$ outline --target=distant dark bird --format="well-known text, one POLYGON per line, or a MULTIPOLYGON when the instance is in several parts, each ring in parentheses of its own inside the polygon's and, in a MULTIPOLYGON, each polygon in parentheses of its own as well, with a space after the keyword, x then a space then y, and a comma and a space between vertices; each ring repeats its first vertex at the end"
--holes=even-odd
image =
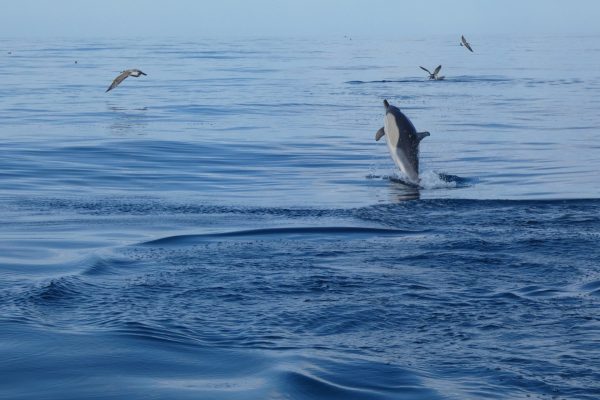
POLYGON ((8 55, 11 55, 13 53, 10 51, 8 51, 8 55))
POLYGON ((470 45, 467 41, 463 34, 462 36, 461 34, 461 41, 460 45, 466 47, 469 51, 473 52, 473 50, 470 45))
POLYGON ((421 66, 419 67, 423 70, 426 71, 429 75, 429 79, 432 80, 442 80, 446 77, 442 76, 438 76, 439 73, 442 67, 440 64, 439 66, 435 68, 435 69, 432 74, 428 69, 427 69, 421 66))
POLYGON ((122 71, 120 75, 116 77, 106 91, 107 92, 115 88, 116 87, 124 80, 129 76, 138 77, 142 75, 146 76, 147 74, 137 69, 127 69, 129 70, 122 71))
POLYGON ((76 60, 73 62, 76 64, 79 62, 76 60))

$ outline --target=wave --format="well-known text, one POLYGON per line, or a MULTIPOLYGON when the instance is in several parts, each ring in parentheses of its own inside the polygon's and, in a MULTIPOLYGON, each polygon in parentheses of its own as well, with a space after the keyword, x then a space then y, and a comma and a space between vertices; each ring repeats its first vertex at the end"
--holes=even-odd
MULTIPOLYGON (((462 188, 471 186, 479 181, 475 178, 460 177, 461 176, 433 171, 426 171, 420 174, 420 181, 418 185, 411 182, 402 175, 397 174, 391 175, 379 175, 371 174, 367 175, 367 179, 382 179, 401 184, 410 189, 415 189, 414 193, 415 193, 414 199, 419 199, 418 190, 425 189, 429 190, 434 189, 462 188)), ((406 199, 413 199, 409 197, 406 199)))
POLYGON ((313 399, 317 398, 338 399, 395 399, 399 398, 440 399, 445 397, 436 390, 428 387, 414 369, 403 368, 399 366, 368 361, 359 359, 350 361, 344 360, 317 359, 313 358, 302 357, 298 359, 286 362, 281 370, 272 377, 283 392, 300 394, 296 398, 313 399))
POLYGON ((354 85, 370 84, 389 83, 427 83, 429 82, 433 84, 454 83, 509 83, 514 82, 514 79, 508 78, 504 76, 488 75, 490 76, 471 76, 461 75, 463 76, 447 77, 441 80, 430 80, 426 78, 416 78, 414 77, 402 79, 387 79, 366 81, 358 80, 345 81, 344 83, 354 85))
POLYGON ((192 234, 171 236, 149 241, 142 243, 142 245, 175 245, 188 244, 207 240, 223 238, 248 237, 260 236, 264 238, 272 237, 281 238, 303 237, 316 235, 319 236, 331 236, 356 237, 392 235, 397 236, 411 234, 424 231, 411 231, 396 229, 361 227, 288 227, 286 228, 269 228, 245 230, 205 234, 192 234))
POLYGON ((582 285, 580 289, 584 291, 584 293, 591 296, 598 297, 600 298, 600 280, 593 280, 595 281, 588 282, 582 285))
POLYGON ((414 78, 416 79, 411 79, 389 80, 378 80, 368 81, 356 80, 344 82, 347 84, 356 85, 365 84, 386 83, 421 83, 427 81, 427 80, 420 79, 414 78))
POLYGON ((172 326, 168 325, 164 326, 154 325, 138 321, 122 321, 116 320, 108 324, 104 324, 103 329, 107 329, 110 334, 155 342, 162 344, 177 345, 191 345, 198 344, 199 339, 188 333, 184 333, 181 326, 172 326))
MULTIPOLYGON (((88 199, 80 198, 18 197, 0 204, 0 210, 10 212, 51 212, 56 215, 62 213, 101 216, 129 215, 134 216, 181 215, 232 215, 271 216, 295 218, 310 218, 317 217, 340 218, 353 217, 357 211, 382 208, 389 206, 398 206, 397 201, 354 208, 267 207, 235 205, 223 205, 188 203, 180 203, 141 196, 137 197, 114 197, 88 199)), ((465 206, 471 208, 475 207, 483 212, 489 207, 500 205, 528 206, 539 205, 561 205, 569 209, 558 216, 566 221, 583 224, 600 222, 600 218, 596 214, 578 213, 579 208, 570 209, 578 204, 582 207, 597 207, 600 203, 600 198, 572 198, 524 199, 483 199, 461 198, 439 198, 421 199, 419 203, 436 208, 460 207, 465 206)), ((479 179, 434 172, 425 172, 422 176, 425 180, 426 187, 434 188, 438 185, 448 185, 448 187, 460 187, 477 183, 479 179)), ((367 179, 386 179, 392 181, 398 176, 376 175, 366 175, 367 179)))
MULTIPOLYGON (((39 285, 31 288, 25 292, 24 296, 29 304, 29 310, 36 309, 40 309, 49 310, 52 314, 60 310, 75 309, 81 304, 86 302, 90 294, 96 292, 102 288, 96 282, 92 283, 81 276, 75 275, 66 275, 58 278, 54 278, 39 285)), ((52 317, 59 317, 59 315, 55 315, 52 317)))

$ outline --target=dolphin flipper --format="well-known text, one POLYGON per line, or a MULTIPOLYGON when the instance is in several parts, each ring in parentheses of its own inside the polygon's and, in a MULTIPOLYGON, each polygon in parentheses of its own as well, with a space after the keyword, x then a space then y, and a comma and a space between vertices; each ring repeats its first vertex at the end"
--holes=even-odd
POLYGON ((427 131, 423 131, 425 132, 416 132, 416 137, 418 142, 419 142, 425 138, 425 137, 430 136, 430 133, 427 131))
POLYGON ((378 141, 385 135, 384 126, 377 131, 377 132, 375 136, 375 140, 378 141))

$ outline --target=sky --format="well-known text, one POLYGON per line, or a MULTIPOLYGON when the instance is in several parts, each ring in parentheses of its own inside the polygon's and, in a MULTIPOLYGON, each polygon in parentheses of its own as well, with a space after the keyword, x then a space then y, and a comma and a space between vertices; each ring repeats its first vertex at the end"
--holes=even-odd
POLYGON ((71 37, 186 37, 259 36, 322 36, 341 35, 374 37, 395 36, 420 36, 461 32, 467 35, 499 34, 600 34, 600 1, 594 0, 379 0, 218 0, 211 1, 189 0, 27 0, 10 1, 0 1, 0 38, 71 37))

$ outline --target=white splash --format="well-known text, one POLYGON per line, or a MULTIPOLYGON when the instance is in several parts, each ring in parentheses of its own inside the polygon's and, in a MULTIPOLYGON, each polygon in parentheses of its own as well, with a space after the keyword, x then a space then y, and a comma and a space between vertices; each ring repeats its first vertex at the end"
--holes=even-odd
POLYGON ((439 173, 432 170, 421 172, 419 186, 425 189, 434 189, 453 188, 457 187, 457 181, 450 181, 442 180, 439 173))

